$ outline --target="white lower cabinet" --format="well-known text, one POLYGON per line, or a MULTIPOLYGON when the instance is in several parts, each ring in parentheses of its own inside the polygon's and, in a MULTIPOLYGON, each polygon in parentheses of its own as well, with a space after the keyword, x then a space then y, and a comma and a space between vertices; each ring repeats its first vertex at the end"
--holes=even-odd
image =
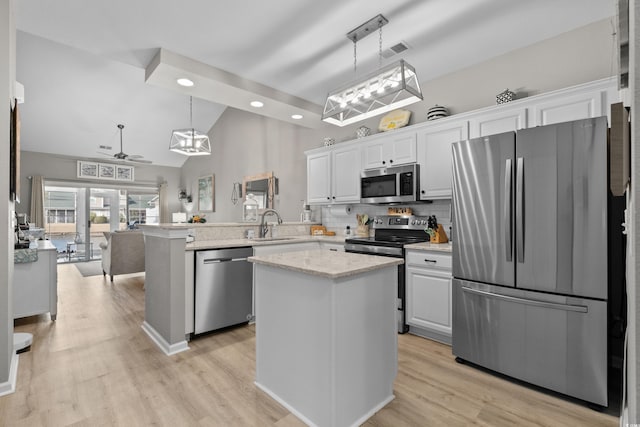
POLYGON ((407 250, 406 257, 406 320, 411 333, 451 345, 452 317, 452 289, 451 254, 430 252, 422 250, 407 250))

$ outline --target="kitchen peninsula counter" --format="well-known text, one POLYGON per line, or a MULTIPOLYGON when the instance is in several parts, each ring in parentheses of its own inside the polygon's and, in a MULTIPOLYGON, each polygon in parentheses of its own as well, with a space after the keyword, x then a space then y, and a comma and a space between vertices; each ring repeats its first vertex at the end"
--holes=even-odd
POLYGON ((345 238, 336 236, 310 236, 310 227, 314 223, 287 223, 277 226, 278 233, 274 239, 244 239, 245 231, 253 229, 256 235, 258 225, 254 223, 194 224, 177 224, 139 225, 145 236, 145 317, 142 327, 147 334, 165 354, 172 355, 189 349, 188 342, 194 330, 194 291, 195 265, 194 258, 196 251, 202 250, 241 247, 252 247, 290 244, 289 248, 295 244, 309 242, 342 244, 345 238))
POLYGON ((393 384, 397 371, 397 342, 396 319, 397 265, 402 263, 403 259, 349 253, 315 250, 249 257, 249 261, 254 262, 255 303, 256 307, 256 385, 309 425, 343 426, 360 425, 394 398, 393 384))

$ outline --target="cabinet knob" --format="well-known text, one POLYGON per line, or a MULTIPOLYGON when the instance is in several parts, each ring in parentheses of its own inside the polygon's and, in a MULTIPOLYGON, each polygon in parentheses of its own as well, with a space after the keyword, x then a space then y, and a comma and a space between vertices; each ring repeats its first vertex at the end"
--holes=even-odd
POLYGON ((393 163, 393 160, 390 160, 389 163, 393 163))
POLYGON ((383 160, 382 163, 383 165, 386 164, 386 161, 383 160))
POLYGON ((421 190, 421 194, 425 194, 425 190, 421 190))
POLYGON ((336 197, 335 196, 331 197, 335 200, 336 197))
POLYGON ((330 197, 327 197, 327 200, 331 200, 330 197))

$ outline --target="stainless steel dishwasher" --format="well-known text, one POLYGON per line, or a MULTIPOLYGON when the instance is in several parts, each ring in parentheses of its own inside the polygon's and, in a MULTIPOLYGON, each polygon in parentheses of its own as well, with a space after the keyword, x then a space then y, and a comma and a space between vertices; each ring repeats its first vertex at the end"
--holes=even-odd
POLYGON ((252 255, 252 247, 200 251, 196 252, 194 318, 195 316, 195 335, 242 323, 248 322, 252 314, 252 264, 247 261, 247 257, 252 255))

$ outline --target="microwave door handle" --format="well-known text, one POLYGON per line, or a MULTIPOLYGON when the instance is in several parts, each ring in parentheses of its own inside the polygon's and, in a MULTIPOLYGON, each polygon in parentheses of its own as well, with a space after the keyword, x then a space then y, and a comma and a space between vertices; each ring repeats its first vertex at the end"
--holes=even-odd
POLYGON ((507 262, 511 262, 513 253, 512 238, 512 159, 506 159, 505 166, 504 189, 503 223, 504 228, 506 259, 507 262))

